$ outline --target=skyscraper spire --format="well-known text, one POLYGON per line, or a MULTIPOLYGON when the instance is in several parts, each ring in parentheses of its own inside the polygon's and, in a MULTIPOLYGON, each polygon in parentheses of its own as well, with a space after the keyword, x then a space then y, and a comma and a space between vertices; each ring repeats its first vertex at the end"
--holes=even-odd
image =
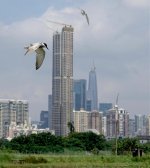
POLYGON ((93 60, 93 68, 92 66, 93 70, 96 70, 94 59, 93 60))

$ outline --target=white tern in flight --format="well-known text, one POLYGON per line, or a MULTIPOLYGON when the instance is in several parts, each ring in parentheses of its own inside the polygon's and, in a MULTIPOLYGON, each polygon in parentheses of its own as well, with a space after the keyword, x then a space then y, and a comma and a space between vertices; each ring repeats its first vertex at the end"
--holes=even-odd
POLYGON ((36 62, 35 67, 36 65, 36 70, 39 69, 42 64, 45 57, 45 50, 42 48, 46 47, 48 50, 47 44, 45 43, 34 43, 30 44, 30 46, 23 47, 27 50, 25 54, 25 56, 28 52, 35 51, 36 53, 36 62))
POLYGON ((86 17, 86 19, 89 26, 89 19, 87 14, 82 8, 81 10, 81 14, 86 17))

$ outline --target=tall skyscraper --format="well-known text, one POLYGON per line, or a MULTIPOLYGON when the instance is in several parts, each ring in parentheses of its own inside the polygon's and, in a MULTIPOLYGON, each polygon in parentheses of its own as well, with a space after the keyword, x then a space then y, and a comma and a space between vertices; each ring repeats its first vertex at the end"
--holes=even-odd
POLYGON ((86 110, 90 112, 91 112, 91 100, 88 100, 87 98, 86 103, 86 110))
POLYGON ((74 107, 75 111, 79 111, 81 108, 85 110, 86 108, 86 80, 84 79, 80 79, 78 80, 74 80, 74 87, 73 85, 74 90, 73 88, 74 94, 74 107))
POLYGON ((53 35, 53 67, 52 88, 52 129, 55 130, 55 134, 59 136, 62 135, 64 136, 68 134, 69 131, 67 126, 68 122, 74 121, 73 120, 73 28, 70 26, 64 26, 61 33, 57 32, 53 35))
POLYGON ((144 115, 135 115, 135 129, 136 135, 146 135, 146 116, 144 115))
POLYGON ((24 124, 29 124, 29 115, 28 102, 24 100, 19 100, 5 99, 1 99, 0 102, 0 138, 5 137, 7 137, 8 127, 13 123, 17 124, 15 125, 24 124))
POLYGON ((98 102, 97 87, 97 81, 95 67, 93 67, 89 73, 89 82, 88 86, 87 99, 88 102, 91 101, 91 111, 96 110, 98 110, 98 102))

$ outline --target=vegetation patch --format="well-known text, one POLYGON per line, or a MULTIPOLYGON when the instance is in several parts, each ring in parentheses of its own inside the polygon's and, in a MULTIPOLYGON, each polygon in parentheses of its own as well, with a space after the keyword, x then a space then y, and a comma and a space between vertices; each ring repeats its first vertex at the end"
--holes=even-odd
POLYGON ((47 163, 47 160, 46 159, 42 157, 28 156, 29 157, 25 157, 24 160, 25 163, 35 163, 33 164, 42 163, 47 163))

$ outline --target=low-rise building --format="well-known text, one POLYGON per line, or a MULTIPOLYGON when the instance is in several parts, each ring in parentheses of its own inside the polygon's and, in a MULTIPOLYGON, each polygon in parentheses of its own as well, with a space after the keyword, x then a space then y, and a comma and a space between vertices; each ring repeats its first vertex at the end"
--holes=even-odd
POLYGON ((26 124, 22 125, 24 124, 16 125, 16 123, 11 123, 9 127, 8 128, 7 137, 5 137, 9 140, 14 139, 12 138, 17 137, 23 135, 27 135, 25 136, 32 134, 36 134, 44 132, 49 132, 54 135, 55 133, 54 131, 49 129, 50 128, 42 129, 38 129, 37 125, 33 124, 34 125, 29 126, 26 124))

